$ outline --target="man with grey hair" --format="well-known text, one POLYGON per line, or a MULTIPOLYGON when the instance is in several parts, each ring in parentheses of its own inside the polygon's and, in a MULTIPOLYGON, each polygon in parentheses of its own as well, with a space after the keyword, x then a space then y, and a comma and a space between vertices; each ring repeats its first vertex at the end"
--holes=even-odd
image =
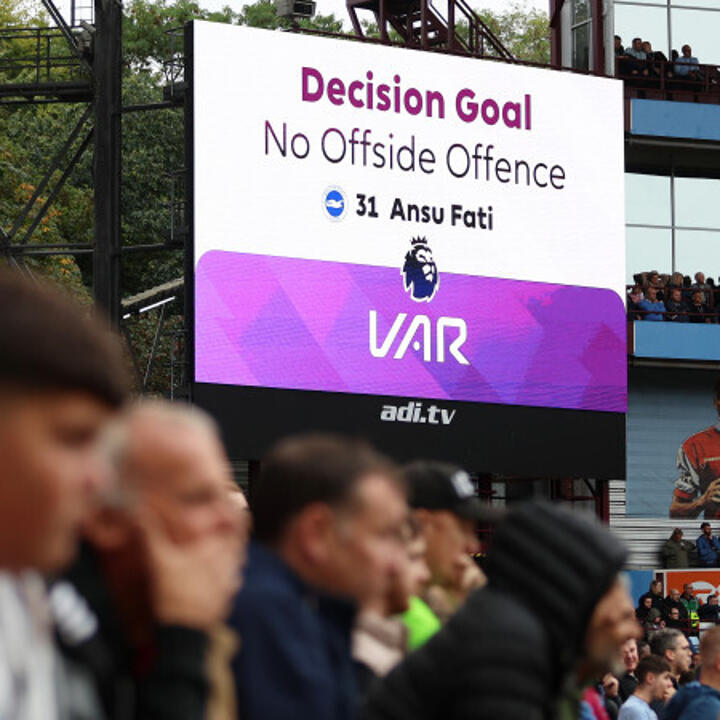
POLYGON ((159 402, 146 402, 130 408, 107 439, 117 473, 115 488, 105 496, 93 517, 85 525, 81 556, 55 591, 55 607, 63 648, 74 669, 82 668, 92 690, 82 702, 98 702, 102 709, 89 717, 111 720, 199 720, 205 717, 210 681, 205 665, 211 630, 223 621, 237 587, 244 540, 240 526, 240 516, 229 496, 230 468, 213 422, 199 411, 159 402))

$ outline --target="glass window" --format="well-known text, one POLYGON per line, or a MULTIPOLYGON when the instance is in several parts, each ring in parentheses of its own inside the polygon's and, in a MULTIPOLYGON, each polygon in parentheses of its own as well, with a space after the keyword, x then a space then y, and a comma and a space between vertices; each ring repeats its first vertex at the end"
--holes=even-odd
POLYGON ((573 12, 572 21, 575 24, 590 19, 591 13, 589 0, 573 0, 572 5, 573 12))
POLYGON ((672 0, 671 6, 690 6, 718 10, 720 7, 717 0, 672 0))
POLYGON ((692 277, 700 270, 707 276, 717 277, 720 272, 720 231, 710 231, 676 230, 675 236, 676 258, 676 270, 692 277))
POLYGON ((615 4, 615 34, 620 35, 625 48, 631 47, 633 37, 640 37, 644 40, 649 40, 655 50, 662 50, 669 58, 669 38, 667 17, 667 11, 665 7, 638 6, 615 4))
POLYGON ((579 26, 572 31, 573 41, 573 51, 572 68, 579 70, 589 70, 590 64, 590 36, 591 24, 589 22, 579 26))
POLYGON ((626 223, 633 224, 671 225, 671 213, 670 178, 663 176, 626 173, 625 177, 626 203, 626 223))
POLYGON ((678 226, 708 228, 720 229, 720 180, 701 178, 675 178, 675 224, 678 226))
POLYGON ((684 44, 689 44, 692 49, 692 56, 697 58, 700 64, 711 64, 720 63, 720 44, 718 40, 720 36, 720 11, 680 9, 671 10, 672 47, 679 52, 684 44))
POLYGON ((672 233, 670 229, 639 228, 627 227, 626 232, 626 284, 633 284, 633 274, 655 270, 661 273, 671 273, 672 255, 672 233))

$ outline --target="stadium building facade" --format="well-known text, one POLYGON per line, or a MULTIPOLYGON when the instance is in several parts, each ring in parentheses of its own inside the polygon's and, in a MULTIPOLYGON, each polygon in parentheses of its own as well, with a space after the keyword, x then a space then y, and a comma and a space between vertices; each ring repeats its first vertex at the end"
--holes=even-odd
MULTIPOLYGON (((629 314, 628 328, 627 480, 609 483, 609 521, 631 542, 634 567, 657 567, 657 548, 675 526, 683 527, 686 539, 696 539, 702 519, 720 517, 712 503, 685 516, 670 508, 674 495, 685 492, 687 502, 700 496, 714 479, 713 458, 720 457, 720 434, 713 392, 720 366, 720 294, 720 124, 720 45, 720 3, 714 0, 551 0, 552 65, 621 78, 624 84, 627 286, 648 285, 651 272, 658 271, 661 284, 668 284, 674 272, 684 276, 682 299, 689 302, 698 271, 705 275, 706 316, 665 317, 659 322, 650 322, 640 314, 629 314), (637 38, 652 45, 649 61, 628 52, 637 38), (704 430, 706 445, 699 450, 697 433, 704 430)), ((566 111, 574 112, 571 100, 566 111)))

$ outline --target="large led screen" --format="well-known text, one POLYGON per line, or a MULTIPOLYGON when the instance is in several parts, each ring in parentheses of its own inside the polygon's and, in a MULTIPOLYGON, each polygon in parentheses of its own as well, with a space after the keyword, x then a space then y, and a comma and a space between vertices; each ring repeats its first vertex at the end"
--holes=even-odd
MULTIPOLYGON (((517 436, 550 432, 574 443, 579 458, 602 447, 615 458, 605 472, 620 476, 627 387, 624 294, 623 123, 621 85, 614 81, 494 62, 340 40, 195 22, 191 30, 195 395, 221 415, 240 404, 257 417, 236 448, 251 454, 273 439, 259 436, 297 429, 336 429, 362 432, 391 447, 399 437, 445 455, 450 432, 469 462, 487 460, 503 437, 468 448, 467 434, 501 418, 510 455, 523 447, 517 436)), ((496 470, 519 469, 516 460, 487 462, 496 470)))

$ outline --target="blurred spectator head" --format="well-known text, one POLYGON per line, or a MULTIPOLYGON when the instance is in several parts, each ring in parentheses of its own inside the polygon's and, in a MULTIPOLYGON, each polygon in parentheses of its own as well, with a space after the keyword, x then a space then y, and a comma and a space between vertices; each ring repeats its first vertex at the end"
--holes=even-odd
POLYGON ((470 476, 461 468, 445 463, 425 461, 418 461, 404 467, 404 476, 408 484, 410 504, 421 526, 427 545, 427 561, 434 584, 446 587, 457 587, 461 584, 468 557, 480 549, 476 534, 476 523, 487 515, 476 495, 470 476))
POLYGON ((109 476, 98 449, 98 436, 111 414, 123 404, 129 387, 119 342, 100 321, 57 290, 43 284, 35 284, 4 271, 0 275, 0 304, 5 310, 0 316, 0 568, 17 571, 26 567, 55 572, 72 560, 80 525, 90 511, 96 495, 109 476))
POLYGON ((390 615, 401 613, 408 609, 411 596, 418 596, 430 579, 430 572, 426 559, 426 543, 419 524, 411 514, 405 526, 405 552, 396 574, 392 577, 386 597, 385 614, 390 615))
MULTIPOLYGON (((142 542, 140 529, 144 522, 152 521, 158 524, 173 543, 183 545, 211 536, 233 536, 240 530, 238 512, 230 496, 231 470, 213 420, 202 411, 189 406, 158 401, 143 401, 130 407, 107 435, 105 441, 119 481, 101 497, 101 508, 87 524, 86 533, 93 544, 102 551, 135 553, 142 542)), ((138 567, 144 565, 141 551, 135 556, 138 567)))
POLYGON ((707 536, 711 536, 712 534, 712 527, 710 523, 708 522, 702 522, 700 528, 702 533, 707 536))
POLYGON ((673 288, 671 292, 671 300, 678 303, 682 301, 682 290, 678 288, 673 288))
POLYGON ((635 638, 631 638, 623 644, 621 652, 623 662, 626 672, 633 673, 639 661, 637 641, 635 638))
POLYGON ((683 277, 682 273, 678 272, 674 272, 671 277, 671 284, 673 287, 682 288, 683 284, 683 277))
POLYGON ((656 287, 661 287, 662 281, 658 271, 653 269, 648 275, 647 281, 649 285, 652 285, 656 287))
POLYGON ((706 280, 706 283, 710 286, 714 288, 715 286, 715 282, 713 278, 712 277, 708 277, 706 280))
POLYGON ((690 276, 686 275, 684 276, 683 277, 683 285, 685 288, 689 288, 691 286, 692 282, 690 276))
POLYGON ((682 46, 681 50, 683 57, 691 57, 692 53, 691 47, 687 44, 682 46))
MULTIPOLYGON (((680 528, 675 528, 672 533, 670 539, 675 541, 678 542, 682 540, 684 534, 682 529, 680 528)), ((671 591, 671 595, 672 593, 673 592, 678 592, 678 596, 679 595, 678 591, 671 591)))
POLYGON ((253 490, 252 501, 254 532, 257 540, 273 548, 295 572, 307 582, 329 593, 351 597, 362 603, 387 591, 391 579, 397 574, 405 552, 403 529, 408 510, 404 487, 393 464, 364 442, 328 435, 304 435, 283 440, 271 450, 263 462, 261 475, 253 490))
POLYGON ((622 48, 622 41, 621 36, 615 34, 614 38, 614 42, 615 48, 622 48))
POLYGON ((632 46, 634 50, 642 50, 642 39, 638 37, 632 39, 632 46))
POLYGON ((652 51, 652 47, 650 42, 648 41, 643 41, 642 44, 642 50, 647 53, 653 52, 652 51))
POLYGON ((671 52, 671 59, 673 62, 678 59, 679 55, 678 51, 674 49, 672 49, 671 52))
POLYGON ((702 305, 704 302, 704 294, 702 290, 698 290, 693 292, 691 298, 693 304, 698 305, 702 305))
POLYGON ((720 673, 720 626, 716 626, 704 632, 700 641, 699 649, 703 670, 707 669, 715 674, 720 673))
POLYGON ((683 586, 683 591, 682 595, 688 598, 694 597, 694 588, 692 583, 685 583, 683 586))
POLYGON ((645 657, 651 655, 651 649, 649 643, 643 639, 637 640, 638 654, 639 659, 641 660, 645 657))
POLYGON ((672 687, 672 678, 671 667, 667 660, 656 655, 649 655, 641 660, 637 665, 635 673, 639 686, 647 689, 652 700, 663 700, 666 694, 672 687))
POLYGON ((638 640, 641 636, 641 629, 636 619, 632 601, 625 582, 618 576, 595 606, 589 621, 585 638, 585 657, 589 665, 594 668, 597 674, 608 672, 619 675, 623 672, 624 666, 623 648, 630 639, 638 640))
POLYGON ((678 620, 680 619, 680 615, 678 607, 674 607, 670 609, 669 613, 669 617, 674 620, 678 620))
POLYGON ((680 591, 675 588, 674 588, 670 590, 669 594, 671 599, 675 602, 679 602, 680 600, 680 591))
POLYGON ((648 596, 647 596, 643 598, 643 606, 648 609, 652 609, 652 598, 648 596))
POLYGON ((672 628, 664 628, 653 635, 650 641, 650 645, 652 654, 665 658, 669 663, 671 667, 671 671, 676 677, 689 670, 692 662, 692 651, 689 643, 687 639, 680 630, 672 628))
POLYGON ((651 285, 646 288, 645 293, 646 298, 651 302, 655 302, 657 298, 657 294, 658 290, 656 286, 651 285))
POLYGON ((650 592, 658 596, 662 596, 662 588, 663 584, 662 580, 656 580, 651 581, 649 588, 650 592))
POLYGON ((713 594, 708 596, 707 601, 708 605, 715 606, 717 606, 719 602, 719 597, 715 594, 713 594))
POLYGON ((695 275, 694 278, 697 284, 701 285, 705 283, 705 277, 703 272, 698 271, 695 275))

